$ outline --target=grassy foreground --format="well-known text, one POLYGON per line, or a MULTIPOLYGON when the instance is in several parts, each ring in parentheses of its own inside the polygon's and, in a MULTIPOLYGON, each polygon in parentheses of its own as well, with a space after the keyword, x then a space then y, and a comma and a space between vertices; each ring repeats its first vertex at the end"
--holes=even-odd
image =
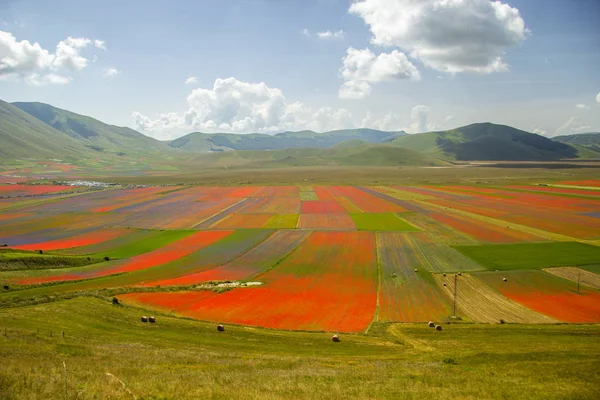
POLYGON ((557 325, 549 326, 452 324, 439 333, 424 325, 373 325, 367 335, 342 335, 340 343, 332 343, 330 334, 276 331, 243 327, 227 326, 225 332, 219 333, 212 324, 158 315, 156 325, 138 321, 143 311, 111 304, 97 299, 80 298, 46 304, 0 310, 0 399, 198 399, 318 398, 463 399, 497 398, 508 399, 592 399, 600 396, 600 325, 557 325))

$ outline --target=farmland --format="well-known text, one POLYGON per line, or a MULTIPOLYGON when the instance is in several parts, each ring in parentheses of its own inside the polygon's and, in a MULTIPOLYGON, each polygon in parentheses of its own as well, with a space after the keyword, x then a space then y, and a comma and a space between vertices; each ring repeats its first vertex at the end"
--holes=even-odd
MULTIPOLYGON (((463 330, 483 323, 498 327, 512 325, 503 331, 514 341, 533 324, 551 330, 556 323, 600 323, 600 290, 597 285, 600 262, 600 200, 589 181, 585 189, 562 182, 559 187, 527 185, 473 185, 355 186, 304 184, 296 186, 176 186, 118 187, 80 190, 45 184, 42 189, 24 183, 2 187, 6 208, 0 208, 0 246, 0 302, 0 315, 28 315, 36 310, 58 310, 75 306, 105 309, 117 319, 148 313, 182 326, 222 323, 252 342, 285 337, 308 344, 325 332, 343 333, 348 352, 357 355, 361 345, 372 358, 382 345, 415 346, 410 352, 429 351, 445 345, 421 330, 426 321, 444 322, 444 330, 473 341, 463 330), (120 304, 120 309, 110 309, 113 299, 120 304)), ((63 351, 88 353, 81 344, 60 344, 63 351)), ((28 320, 17 318, 12 326, 30 333, 28 320)), ((132 321, 128 329, 137 330, 139 322, 132 321)))
MULTIPOLYGON (((463 321, 532 323, 565 322, 600 322, 600 317, 592 310, 583 316, 552 312, 525 298, 528 293, 505 290, 520 280, 499 286, 486 271, 504 270, 507 277, 520 271, 535 271, 535 282, 558 281, 551 296, 569 296, 573 279, 571 267, 584 268, 584 282, 595 282, 594 266, 600 265, 600 220, 593 216, 600 208, 593 184, 583 188, 562 183, 559 187, 527 185, 499 186, 333 186, 304 184, 297 186, 156 186, 74 191, 70 186, 2 185, 2 192, 10 199, 25 195, 38 202, 17 204, 0 213, 0 242, 6 244, 0 274, 0 283, 9 288, 0 294, 0 305, 30 304, 40 299, 69 298, 110 289, 124 304, 207 321, 291 330, 364 332, 375 322, 402 322, 451 321, 453 297, 453 275, 460 272, 458 314, 463 321), (235 284, 225 291, 215 289, 221 281, 235 284)), ((598 289, 591 284, 584 287, 590 299, 596 299, 598 289)), ((537 297, 535 283, 526 290, 537 297)))

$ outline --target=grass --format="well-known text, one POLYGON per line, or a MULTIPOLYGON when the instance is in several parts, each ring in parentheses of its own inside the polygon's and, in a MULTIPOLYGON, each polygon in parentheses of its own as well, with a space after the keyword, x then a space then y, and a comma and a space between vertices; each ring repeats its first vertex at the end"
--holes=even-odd
POLYGON ((263 228, 268 229, 295 229, 298 223, 299 215, 297 214, 276 214, 271 217, 263 227, 263 228))
POLYGON ((597 398, 599 374, 600 327, 591 325, 574 326, 570 325, 537 326, 519 325, 444 325, 443 332, 436 332, 425 325, 373 324, 369 335, 341 335, 341 343, 333 343, 328 335, 320 333, 288 332, 230 326, 222 333, 217 332, 216 325, 158 315, 156 324, 143 324, 138 318, 146 312, 132 308, 115 306, 97 299, 77 299, 36 306, 0 310, 1 328, 7 328, 7 336, 0 336, 0 352, 4 361, 0 373, 0 399, 54 398, 132 398, 127 389, 139 399, 235 399, 284 398, 307 399, 322 398, 325 392, 330 399, 364 398, 414 399, 418 398, 589 399, 597 398))
POLYGON ((61 256, 44 254, 40 254, 29 252, 0 252, 0 271, 31 270, 68 268, 79 267, 96 263, 103 261, 102 259, 97 257, 69 256, 61 256))
POLYGON ((358 230, 375 231, 418 231, 418 229, 398 217, 392 213, 371 214, 367 213, 360 214, 351 214, 351 217, 355 224, 358 230))
POLYGON ((503 245, 461 246, 455 246, 454 248, 483 266, 491 270, 539 269, 557 266, 578 266, 596 264, 600 263, 600 248, 582 243, 576 242, 553 242, 549 243, 526 243, 503 245))
POLYGON ((193 233, 195 231, 183 230, 175 230, 171 231, 157 231, 151 237, 147 237, 143 240, 117 247, 99 255, 101 257, 107 256, 111 258, 126 258, 131 257, 151 251, 167 245, 183 238, 193 233))

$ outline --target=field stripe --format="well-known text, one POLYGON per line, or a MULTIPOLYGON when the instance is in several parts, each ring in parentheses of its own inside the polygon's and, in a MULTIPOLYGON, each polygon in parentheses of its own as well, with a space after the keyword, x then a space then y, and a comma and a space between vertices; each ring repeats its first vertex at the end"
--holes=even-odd
POLYGON ((226 264, 219 267, 196 273, 182 276, 175 278, 157 281, 146 284, 146 286, 150 286, 189 285, 207 281, 230 280, 239 280, 249 278, 267 271, 276 265, 294 250, 310 236, 312 232, 302 231, 278 231, 246 253, 238 257, 226 264))
POLYGON ((600 275, 594 273, 589 271, 574 267, 557 267, 553 268, 546 268, 542 270, 546 272, 559 277, 565 279, 569 280, 573 282, 578 282, 582 285, 597 289, 600 289, 600 275))
POLYGON ((394 233, 377 233, 376 237, 380 274, 379 311, 378 320, 384 322, 423 322, 431 320, 442 320, 450 315, 449 304, 445 296, 435 284, 429 272, 425 271, 425 262, 410 240, 408 234, 394 233))
MULTIPOLYGON (((509 323, 556 323, 557 321, 549 317, 531 310, 503 296, 475 277, 467 274, 458 277, 457 292, 457 307, 459 311, 475 322, 498 323, 502 320, 509 323)), ((449 275, 446 277, 437 273, 434 277, 452 302, 454 295, 454 275, 449 275), (445 282, 446 286, 442 286, 445 282)))
POLYGON ((113 262, 103 263, 99 266, 92 268, 67 274, 48 276, 40 278, 30 278, 17 282, 20 284, 26 284, 65 281, 87 279, 151 268, 168 263, 177 259, 184 257, 225 237, 234 232, 232 231, 200 231, 192 234, 182 239, 172 243, 166 246, 144 254, 127 259, 113 262))

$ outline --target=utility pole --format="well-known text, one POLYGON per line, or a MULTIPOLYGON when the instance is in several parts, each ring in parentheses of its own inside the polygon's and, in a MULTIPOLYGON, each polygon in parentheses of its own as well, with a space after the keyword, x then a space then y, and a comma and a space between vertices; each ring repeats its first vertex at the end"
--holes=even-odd
POLYGON ((455 319, 456 317, 456 311, 457 293, 457 286, 458 276, 459 275, 455 274, 454 279, 454 294, 453 311, 453 315, 455 319))

